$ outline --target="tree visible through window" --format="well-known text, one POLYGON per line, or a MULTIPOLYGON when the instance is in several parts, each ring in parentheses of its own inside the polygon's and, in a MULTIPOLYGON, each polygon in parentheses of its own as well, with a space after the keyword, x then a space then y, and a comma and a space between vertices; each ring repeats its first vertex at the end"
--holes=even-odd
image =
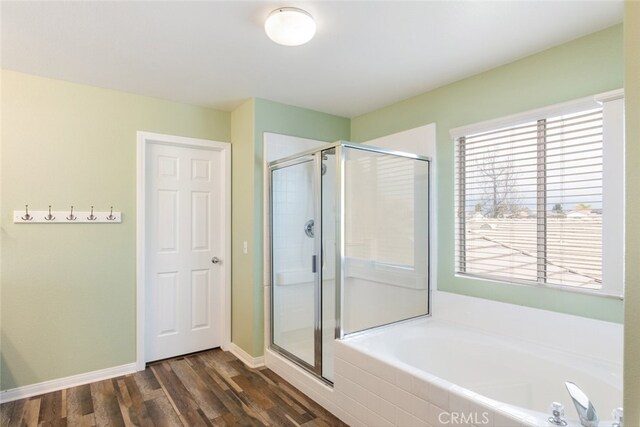
POLYGON ((602 107, 570 114, 546 117, 512 126, 460 137, 456 140, 456 198, 457 204, 456 271, 461 274, 518 282, 539 283, 598 289, 602 287, 603 119, 602 107))

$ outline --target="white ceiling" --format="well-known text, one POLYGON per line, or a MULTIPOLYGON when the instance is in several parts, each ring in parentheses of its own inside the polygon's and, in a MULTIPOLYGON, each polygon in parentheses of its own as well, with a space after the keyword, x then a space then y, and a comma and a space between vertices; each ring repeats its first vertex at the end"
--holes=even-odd
POLYGON ((1 2, 1 66, 7 69, 230 111, 247 98, 257 97, 348 117, 353 117, 621 22, 623 14, 623 0, 591 1, 536 1, 220 1, 72 2, 1 2), (283 47, 270 42, 263 30, 263 22, 271 10, 284 6, 297 6, 305 9, 315 17, 318 28, 316 36, 309 44, 297 47, 283 47))

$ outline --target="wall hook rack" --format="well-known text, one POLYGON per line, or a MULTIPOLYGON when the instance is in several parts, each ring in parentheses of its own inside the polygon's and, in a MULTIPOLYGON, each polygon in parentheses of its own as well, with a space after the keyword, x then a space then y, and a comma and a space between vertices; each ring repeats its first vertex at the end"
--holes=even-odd
POLYGON ((122 222, 122 213, 113 210, 113 205, 109 211, 100 212, 95 210, 92 205, 90 211, 80 212, 74 212, 74 206, 70 206, 70 211, 53 211, 51 205, 48 206, 48 210, 42 211, 29 211, 29 206, 27 203, 24 210, 14 211, 13 223, 18 224, 35 224, 39 223, 54 224, 52 223, 60 224, 64 223, 69 224, 92 223, 109 223, 113 224, 122 222))

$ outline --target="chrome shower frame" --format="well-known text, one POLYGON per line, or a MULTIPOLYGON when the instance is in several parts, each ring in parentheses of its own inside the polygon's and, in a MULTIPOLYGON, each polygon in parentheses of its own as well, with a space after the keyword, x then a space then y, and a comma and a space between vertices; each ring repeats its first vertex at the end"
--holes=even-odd
MULTIPOLYGON (((335 325, 334 338, 338 339, 362 333, 366 330, 345 334, 342 322, 344 315, 344 301, 343 295, 345 243, 344 227, 345 213, 345 148, 367 151, 379 154, 384 154, 427 162, 427 235, 430 236, 431 226, 431 158, 415 154, 371 146, 340 141, 321 146, 273 161, 268 164, 268 198, 266 202, 269 228, 268 260, 270 268, 269 280, 271 289, 269 306, 270 320, 269 329, 270 333, 269 348, 300 366, 328 385, 332 385, 331 381, 322 376, 322 286, 323 282, 322 271, 322 191, 323 159, 327 150, 334 150, 335 154, 336 240, 335 269, 335 325), (314 246, 317 256, 315 257, 314 294, 314 365, 309 363, 278 345, 274 341, 274 292, 275 286, 273 262, 273 171, 311 161, 313 164, 313 184, 314 212, 316 216, 314 220, 314 246)), ((403 320, 401 322, 431 315, 431 243, 428 237, 427 242, 428 261, 427 270, 427 313, 403 320)))

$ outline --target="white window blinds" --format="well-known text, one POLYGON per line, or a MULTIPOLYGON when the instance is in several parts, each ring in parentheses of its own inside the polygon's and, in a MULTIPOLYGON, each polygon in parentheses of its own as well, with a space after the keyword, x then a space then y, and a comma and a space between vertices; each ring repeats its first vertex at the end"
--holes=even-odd
POLYGON ((575 113, 545 117, 525 123, 458 137, 456 141, 456 272, 461 274, 505 281, 550 284, 600 290, 602 283, 603 122, 602 108, 593 108, 575 113))

